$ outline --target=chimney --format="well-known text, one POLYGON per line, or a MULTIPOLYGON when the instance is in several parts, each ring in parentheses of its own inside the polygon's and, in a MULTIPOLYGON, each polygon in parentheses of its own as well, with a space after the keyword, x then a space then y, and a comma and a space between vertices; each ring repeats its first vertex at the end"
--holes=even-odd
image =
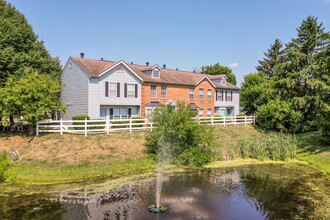
POLYGON ((166 69, 166 64, 163 64, 163 69, 166 69))
POLYGON ((103 57, 102 56, 101 61, 103 61, 103 57))
POLYGON ((175 69, 178 71, 178 68, 175 69))
POLYGON ((195 73, 195 70, 192 71, 195 73))
POLYGON ((80 53, 81 58, 84 58, 84 53, 80 53))
POLYGON ((133 62, 130 63, 133 64, 133 62))
POLYGON ((146 62, 146 66, 149 66, 149 62, 146 62))

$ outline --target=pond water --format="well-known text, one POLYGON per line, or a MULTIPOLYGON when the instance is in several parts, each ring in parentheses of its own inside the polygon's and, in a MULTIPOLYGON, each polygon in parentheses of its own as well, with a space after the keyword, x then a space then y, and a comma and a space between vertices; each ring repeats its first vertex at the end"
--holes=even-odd
POLYGON ((0 219, 289 219, 315 217, 321 216, 329 218, 329 182, 327 177, 315 170, 304 165, 288 163, 289 164, 274 164, 250 165, 235 167, 186 170, 178 172, 164 173, 162 179, 161 204, 168 206, 168 212, 153 214, 148 211, 148 206, 155 204, 155 193, 156 177, 154 173, 133 176, 109 180, 101 180, 76 184, 71 184, 31 187, 23 186, 3 185, 0 195, 0 219))

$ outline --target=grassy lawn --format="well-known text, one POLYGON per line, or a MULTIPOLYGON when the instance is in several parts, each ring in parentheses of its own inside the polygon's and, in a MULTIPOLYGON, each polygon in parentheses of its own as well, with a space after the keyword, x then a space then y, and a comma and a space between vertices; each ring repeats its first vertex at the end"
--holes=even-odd
POLYGON ((297 134, 296 137, 297 137, 298 145, 299 148, 297 152, 297 159, 300 160, 305 161, 310 164, 325 172, 329 175, 330 175, 330 146, 323 145, 323 144, 319 142, 318 137, 321 134, 318 132, 309 132, 307 133, 297 134))

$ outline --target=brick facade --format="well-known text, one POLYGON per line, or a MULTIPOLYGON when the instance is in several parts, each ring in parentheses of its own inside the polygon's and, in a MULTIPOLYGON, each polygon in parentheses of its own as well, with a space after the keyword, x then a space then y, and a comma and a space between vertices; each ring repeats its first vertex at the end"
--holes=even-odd
POLYGON ((145 105, 151 102, 158 102, 165 105, 168 101, 172 100, 175 102, 180 101, 178 100, 184 101, 189 104, 194 102, 199 108, 203 109, 204 116, 207 116, 207 109, 211 109, 212 115, 213 117, 214 113, 214 89, 208 80, 204 80, 196 86, 177 85, 171 84, 156 83, 152 83, 146 82, 142 83, 141 92, 141 116, 144 117, 146 112, 145 105), (161 98, 161 86, 167 86, 167 98, 161 98), (156 85, 157 97, 155 98, 151 98, 151 85, 156 85), (199 100, 199 89, 204 89, 204 96, 203 100, 199 100), (190 101, 190 88, 194 88, 194 99, 190 101), (208 90, 211 90, 211 96, 212 94, 211 100, 208 100, 207 94, 208 90))

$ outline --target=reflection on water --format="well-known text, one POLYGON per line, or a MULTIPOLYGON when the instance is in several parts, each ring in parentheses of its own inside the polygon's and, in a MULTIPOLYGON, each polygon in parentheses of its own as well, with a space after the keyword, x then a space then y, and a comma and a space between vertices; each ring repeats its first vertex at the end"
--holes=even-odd
POLYGON ((326 214, 328 205, 329 196, 328 191, 329 185, 325 184, 316 190, 321 194, 316 194, 315 190, 307 180, 313 178, 319 183, 320 174, 314 172, 304 172, 308 168, 296 165, 288 167, 278 164, 274 165, 249 165, 244 167, 196 170, 164 176, 162 190, 161 203, 168 206, 168 211, 160 214, 153 214, 148 212, 147 207, 155 202, 155 188, 156 182, 155 177, 139 183, 135 182, 101 192, 95 190, 98 186, 97 184, 81 187, 75 190, 66 190, 59 193, 49 193, 26 195, 21 195, 17 192, 0 198, 0 216, 5 219, 119 219, 282 219, 305 218, 317 215, 317 205, 323 204, 322 209, 326 214), (318 196, 324 194, 324 198, 318 196), (315 194, 316 198, 310 196, 315 194))

